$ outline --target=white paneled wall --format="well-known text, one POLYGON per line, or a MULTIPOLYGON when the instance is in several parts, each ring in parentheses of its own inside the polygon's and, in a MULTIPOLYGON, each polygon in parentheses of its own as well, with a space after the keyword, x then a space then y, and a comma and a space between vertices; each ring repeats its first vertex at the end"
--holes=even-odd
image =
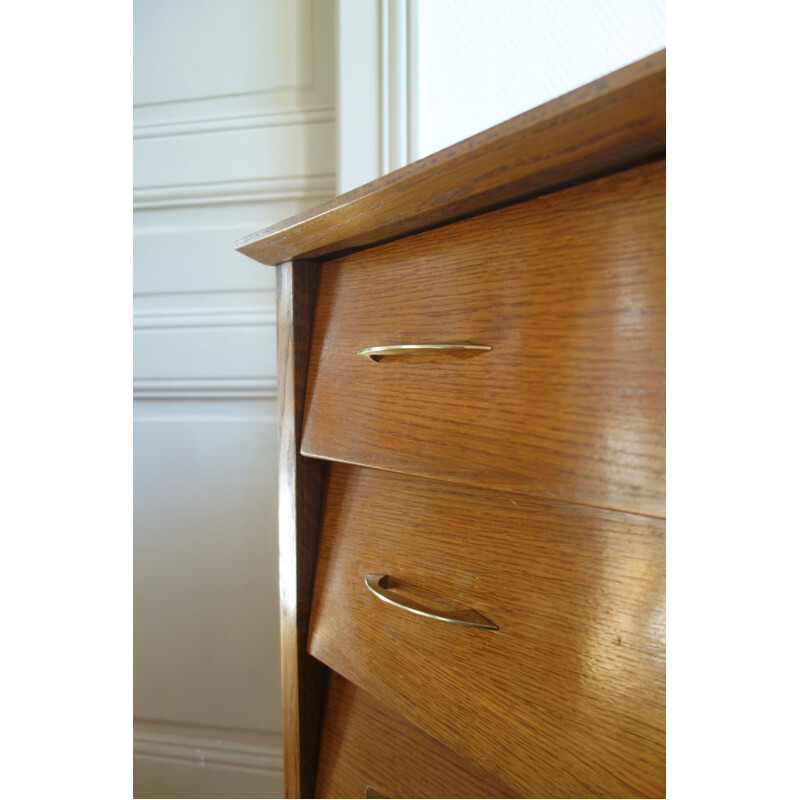
POLYGON ((282 797, 277 559, 276 356, 274 273, 233 251, 236 239, 333 196, 336 187, 335 112, 335 3, 328 0, 134 0, 134 794, 139 797, 282 797))
POLYGON ((446 147, 637 60, 666 46, 665 0, 338 0, 340 68, 339 101, 339 185, 342 192, 446 147))
POLYGON ((417 3, 418 96, 416 114, 418 145, 417 157, 428 155, 666 47, 665 0, 461 0, 403 0, 417 3))

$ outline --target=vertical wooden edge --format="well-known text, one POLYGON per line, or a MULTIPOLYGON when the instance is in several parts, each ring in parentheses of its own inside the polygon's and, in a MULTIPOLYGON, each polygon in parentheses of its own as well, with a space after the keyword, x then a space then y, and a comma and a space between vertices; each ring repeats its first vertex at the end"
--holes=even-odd
POLYGON ((284 795, 291 798, 313 797, 321 720, 327 669, 307 653, 306 646, 319 521, 327 464, 299 454, 314 306, 320 267, 312 262, 294 262, 282 263, 277 269, 278 376, 279 476, 279 560, 280 576, 282 712, 284 760, 284 795))

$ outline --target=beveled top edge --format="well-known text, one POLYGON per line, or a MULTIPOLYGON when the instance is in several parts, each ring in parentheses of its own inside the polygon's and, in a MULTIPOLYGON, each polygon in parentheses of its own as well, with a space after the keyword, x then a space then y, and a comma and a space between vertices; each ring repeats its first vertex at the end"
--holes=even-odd
POLYGON ((665 153, 665 120, 666 50, 662 50, 482 132, 238 241, 235 249, 262 263, 275 265, 292 260, 320 258, 371 245, 428 228, 615 169, 665 153))

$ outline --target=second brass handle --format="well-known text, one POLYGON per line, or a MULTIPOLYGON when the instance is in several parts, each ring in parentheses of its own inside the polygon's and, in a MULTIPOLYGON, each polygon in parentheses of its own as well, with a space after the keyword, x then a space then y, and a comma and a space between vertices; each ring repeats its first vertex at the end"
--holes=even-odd
POLYGON ((499 630, 498 626, 479 613, 471 609, 437 609, 404 595, 398 590, 392 590, 389 586, 389 576, 376 573, 368 573, 365 577, 366 586, 380 599, 402 609, 427 617, 462 626, 473 627, 489 630, 499 630))
POLYGON ((370 347, 358 351, 357 355, 367 357, 377 362, 382 358, 388 356, 410 354, 416 352, 447 352, 476 351, 492 351, 492 346, 463 344, 394 344, 370 347))

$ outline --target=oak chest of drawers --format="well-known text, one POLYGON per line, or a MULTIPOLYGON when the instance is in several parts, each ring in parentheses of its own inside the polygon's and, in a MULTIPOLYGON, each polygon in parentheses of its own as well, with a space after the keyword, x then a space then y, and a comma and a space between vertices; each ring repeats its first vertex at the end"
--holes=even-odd
POLYGON ((289 797, 610 797, 665 795, 664 472, 664 340, 665 56, 662 52, 242 242, 238 249, 264 263, 278 265, 281 590, 285 784, 289 797))

